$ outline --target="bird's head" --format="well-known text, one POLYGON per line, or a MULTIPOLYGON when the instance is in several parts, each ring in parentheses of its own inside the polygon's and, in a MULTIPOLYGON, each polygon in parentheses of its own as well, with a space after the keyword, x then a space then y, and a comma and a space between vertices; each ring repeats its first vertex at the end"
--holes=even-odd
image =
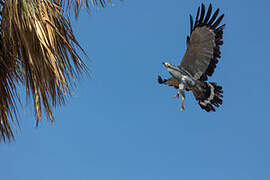
POLYGON ((172 65, 166 62, 161 63, 167 68, 170 68, 171 66, 172 65))
POLYGON ((169 64, 171 63, 164 62, 162 63, 169 72, 176 71, 178 71, 178 68, 176 66, 169 64))

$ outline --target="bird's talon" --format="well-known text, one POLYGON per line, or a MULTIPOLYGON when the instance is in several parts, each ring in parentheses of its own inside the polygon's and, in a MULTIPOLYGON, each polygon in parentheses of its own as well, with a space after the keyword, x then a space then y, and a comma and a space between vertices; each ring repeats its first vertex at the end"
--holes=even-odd
POLYGON ((179 94, 177 94, 173 97, 175 98, 179 98, 179 94))
POLYGON ((181 106, 181 112, 183 112, 184 108, 185 107, 181 106))
POLYGON ((175 98, 179 98, 179 93, 180 95, 179 91, 174 97, 175 98))

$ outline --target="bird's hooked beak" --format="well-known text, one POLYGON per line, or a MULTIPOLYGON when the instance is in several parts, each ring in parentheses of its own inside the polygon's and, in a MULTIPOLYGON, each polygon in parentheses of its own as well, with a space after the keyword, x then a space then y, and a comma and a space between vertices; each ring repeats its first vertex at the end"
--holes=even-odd
POLYGON ((161 63, 166 67, 168 67, 166 68, 170 67, 170 64, 166 62, 161 63))

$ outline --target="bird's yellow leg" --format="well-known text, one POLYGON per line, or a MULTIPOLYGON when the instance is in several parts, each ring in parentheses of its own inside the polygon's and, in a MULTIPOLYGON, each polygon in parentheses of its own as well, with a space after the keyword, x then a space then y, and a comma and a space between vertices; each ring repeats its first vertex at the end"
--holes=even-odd
POLYGON ((184 109, 184 104, 185 96, 184 91, 180 90, 179 91, 181 94, 182 98, 181 111, 181 113, 184 109))
POLYGON ((175 98, 179 98, 180 93, 181 93, 182 101, 181 107, 181 111, 185 110, 184 109, 184 106, 185 94, 183 90, 179 89, 179 91, 177 93, 174 97, 175 98))
POLYGON ((185 97, 183 95, 182 98, 181 111, 185 110, 184 109, 184 101, 185 97))

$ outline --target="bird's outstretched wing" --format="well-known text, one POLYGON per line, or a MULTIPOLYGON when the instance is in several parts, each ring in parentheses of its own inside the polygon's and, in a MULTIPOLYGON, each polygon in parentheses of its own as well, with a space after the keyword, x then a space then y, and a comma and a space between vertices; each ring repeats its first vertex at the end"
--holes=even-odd
POLYGON ((210 4, 206 13, 204 4, 201 4, 201 10, 199 6, 195 20, 195 23, 193 23, 193 18, 190 14, 190 36, 187 37, 187 49, 183 58, 179 66, 189 72, 195 79, 199 79, 203 81, 207 80, 208 76, 212 75, 220 57, 220 47, 223 43, 222 39, 223 35, 223 29, 226 25, 224 24, 220 26, 219 25, 223 18, 224 14, 218 17, 219 9, 216 10, 212 16, 212 5, 210 4))

